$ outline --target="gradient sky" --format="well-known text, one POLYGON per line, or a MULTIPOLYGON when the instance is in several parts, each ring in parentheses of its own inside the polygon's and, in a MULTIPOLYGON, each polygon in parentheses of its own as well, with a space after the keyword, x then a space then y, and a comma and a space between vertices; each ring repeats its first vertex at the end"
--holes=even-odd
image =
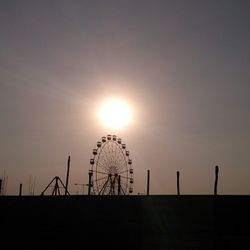
POLYGON ((181 172, 181 194, 213 194, 214 166, 220 165, 218 190, 219 194, 250 194, 250 188, 250 69, 250 1, 245 0, 205 1, 135 1, 93 1, 22 1, 2 0, 0 5, 0 122, 0 177, 4 170, 8 178, 7 194, 18 194, 19 183, 23 183, 23 194, 28 194, 29 177, 36 177, 36 194, 40 194, 54 176, 58 175, 65 181, 67 158, 71 154, 70 191, 73 195, 78 191, 74 183, 87 183, 88 177, 89 159, 97 141, 104 135, 115 133, 122 138, 130 150, 133 161, 135 184, 135 194, 146 191, 146 170, 151 169, 151 194, 176 194, 176 170, 181 172), (95 110, 103 100, 112 95, 117 95, 127 99, 134 108, 135 119, 133 124, 125 130, 113 131, 104 128, 96 118, 95 110))

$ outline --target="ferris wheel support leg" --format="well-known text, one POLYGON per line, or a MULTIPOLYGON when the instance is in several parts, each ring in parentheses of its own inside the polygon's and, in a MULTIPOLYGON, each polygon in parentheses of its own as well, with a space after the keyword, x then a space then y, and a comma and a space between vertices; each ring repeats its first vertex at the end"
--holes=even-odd
POLYGON ((120 194, 126 195, 125 191, 123 189, 121 184, 120 186, 120 194))
POLYGON ((110 187, 111 185, 110 190, 110 195, 115 195, 115 189, 117 176, 115 174, 115 176, 112 181, 112 178, 110 178, 111 180, 111 184, 110 187))
POLYGON ((99 193, 99 195, 103 195, 106 189, 106 187, 109 181, 110 181, 110 177, 109 176, 102 188, 99 193))
POLYGON ((88 195, 92 194, 91 193, 92 181, 93 172, 89 172, 89 177, 88 190, 88 195))
POLYGON ((118 195, 120 195, 121 189, 121 177, 119 174, 118 179, 118 195))

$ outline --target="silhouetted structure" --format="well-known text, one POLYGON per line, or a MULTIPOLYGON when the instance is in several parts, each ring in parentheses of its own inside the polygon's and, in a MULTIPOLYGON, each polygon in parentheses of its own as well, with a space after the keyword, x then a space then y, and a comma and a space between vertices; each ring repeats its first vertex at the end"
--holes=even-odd
POLYGON ((97 142, 97 147, 93 149, 92 154, 90 161, 89 176, 89 195, 91 193, 98 195, 114 195, 122 194, 124 195, 133 193, 133 185, 134 181, 133 174, 132 161, 130 157, 130 153, 127 149, 126 143, 122 143, 122 139, 117 137, 116 135, 108 135, 102 137, 100 141, 97 142), (119 181, 119 177, 120 175, 120 183, 119 181))
POLYGON ((45 195, 44 194, 49 187, 53 187, 53 189, 51 195, 59 195, 61 194, 60 189, 59 183, 61 184, 63 189, 66 190, 66 194, 66 195, 70 195, 70 194, 66 189, 66 187, 63 183, 61 179, 57 176, 55 176, 45 189, 43 191, 41 194, 41 195, 45 195), (54 181, 54 185, 52 185, 53 183, 54 181))
POLYGON ((22 194, 22 182, 19 187, 19 196, 23 195, 22 194))
POLYGON ((0 179, 0 196, 2 193, 2 179, 0 179))
POLYGON ((180 186, 179 185, 180 173, 181 172, 177 171, 177 195, 180 195, 180 186))
POLYGON ((215 178, 214 191, 214 195, 217 195, 217 190, 218 180, 218 176, 219 168, 217 165, 215 168, 215 178))
POLYGON ((120 195, 121 191, 121 177, 119 174, 118 179, 118 195, 120 195))
POLYGON ((89 174, 88 192, 88 196, 89 195, 91 194, 92 186, 93 186, 92 181, 93 172, 91 171, 90 170, 88 174, 89 174))
POLYGON ((147 170, 147 195, 149 195, 150 189, 150 170, 147 170))
POLYGON ((70 156, 68 156, 67 169, 66 184, 65 191, 65 195, 67 195, 68 189, 69 174, 70 164, 70 156))

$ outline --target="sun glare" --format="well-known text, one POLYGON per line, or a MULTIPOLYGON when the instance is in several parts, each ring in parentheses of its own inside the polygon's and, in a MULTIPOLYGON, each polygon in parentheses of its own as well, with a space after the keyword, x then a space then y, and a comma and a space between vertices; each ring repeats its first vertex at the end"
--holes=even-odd
POLYGON ((127 126, 131 123, 132 117, 132 112, 131 108, 127 102, 125 100, 117 98, 113 98, 104 102, 101 106, 98 112, 98 115, 102 123, 107 127, 114 129, 118 129, 123 128, 127 126))

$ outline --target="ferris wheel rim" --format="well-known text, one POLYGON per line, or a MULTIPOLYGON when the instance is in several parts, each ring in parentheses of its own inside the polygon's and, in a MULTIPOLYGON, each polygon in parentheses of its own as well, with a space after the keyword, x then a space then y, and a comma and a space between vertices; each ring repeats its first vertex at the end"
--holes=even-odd
MULTIPOLYGON (((98 155, 97 158, 95 166, 95 180, 100 180, 99 177, 99 172, 98 170, 100 166, 100 158, 102 154, 103 151, 105 155, 105 161, 108 160, 107 158, 105 149, 111 145, 115 147, 118 151, 119 150, 120 155, 122 155, 123 159, 122 159, 124 167, 123 165, 122 169, 126 168, 125 172, 128 177, 128 173, 127 162, 126 157, 123 151, 119 145, 116 141, 107 141, 103 143, 98 155)), ((102 183, 99 184, 99 186, 96 182, 96 188, 98 193, 102 190, 102 186, 106 183, 103 182, 109 178, 110 171, 109 173, 110 168, 108 170, 106 166, 107 173, 104 174, 108 175, 106 179, 104 178, 102 183)), ((126 182, 124 188, 126 193, 128 185, 126 182)), ((120 175, 119 169, 121 168, 120 166, 117 170, 117 175, 120 175)), ((110 152, 110 148, 108 148, 109 154, 110 152)), ((113 162, 114 161, 113 157, 112 156, 112 160, 113 162)), ((109 161, 108 164, 110 163, 109 161)), ((122 186, 124 186, 123 184, 122 186)))

